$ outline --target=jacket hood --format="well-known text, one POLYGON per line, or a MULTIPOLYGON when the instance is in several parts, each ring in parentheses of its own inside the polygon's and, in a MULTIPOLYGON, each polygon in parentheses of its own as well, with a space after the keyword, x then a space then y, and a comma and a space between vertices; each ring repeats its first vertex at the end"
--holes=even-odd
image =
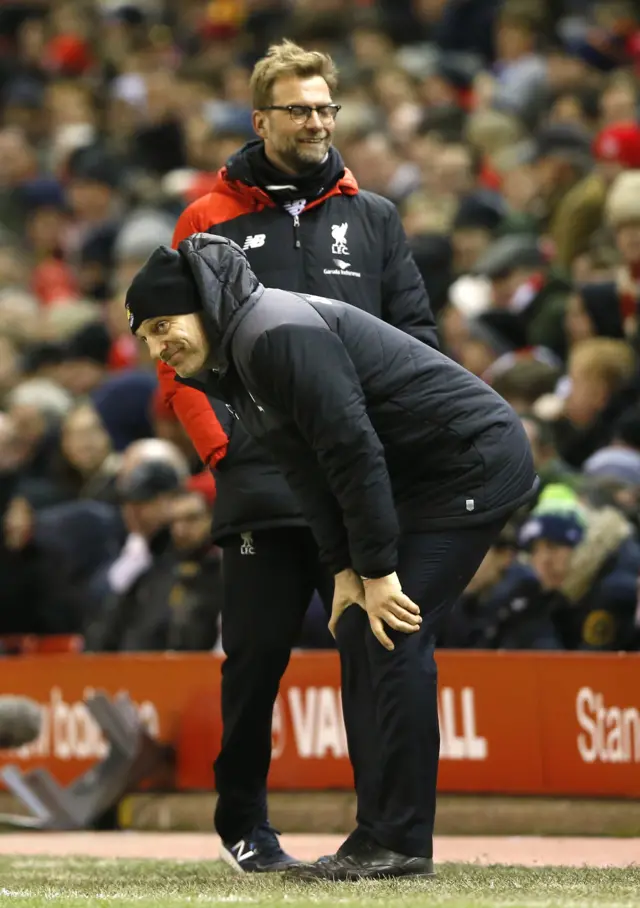
POLYGON ((633 533, 632 525, 615 508, 607 507, 589 512, 586 536, 573 553, 570 572, 561 590, 569 601, 575 603, 584 597, 593 585, 598 574, 608 560, 633 533))
POLYGON ((236 243, 224 237, 199 233, 189 237, 178 246, 178 251, 185 259, 194 277, 201 303, 204 324, 211 346, 211 356, 210 367, 221 373, 226 372, 228 365, 227 351, 233 334, 241 321, 262 295, 264 288, 252 270, 244 252, 236 243))

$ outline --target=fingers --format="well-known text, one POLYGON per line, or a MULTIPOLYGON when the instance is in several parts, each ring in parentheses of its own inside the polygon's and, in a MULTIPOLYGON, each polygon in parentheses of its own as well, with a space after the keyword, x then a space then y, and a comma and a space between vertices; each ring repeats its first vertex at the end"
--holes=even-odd
POLYGON ((414 614, 419 615, 420 611, 419 606, 411 600, 408 596, 403 593, 396 594, 395 600, 403 609, 414 614))
POLYGON ((385 623, 394 630, 407 634, 413 633, 419 630, 420 626, 401 619, 391 614, 389 614, 382 617, 385 623))
POLYGON ((394 644, 385 632, 384 626, 381 618, 373 616, 370 616, 370 624, 372 631, 383 647, 389 651, 394 651, 394 644))
POLYGON ((412 625, 419 627, 422 622, 422 618, 420 614, 415 614, 408 612, 404 605, 395 602, 391 602, 380 612, 383 619, 389 623, 387 620, 387 616, 391 617, 394 616, 398 619, 412 625))

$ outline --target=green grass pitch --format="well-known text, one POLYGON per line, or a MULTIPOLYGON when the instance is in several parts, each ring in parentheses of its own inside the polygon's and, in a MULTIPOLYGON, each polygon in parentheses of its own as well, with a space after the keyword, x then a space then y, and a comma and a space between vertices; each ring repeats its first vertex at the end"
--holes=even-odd
POLYGON ((166 908, 188 905, 224 905, 279 906, 289 908, 320 905, 371 908, 414 908, 418 906, 448 906, 452 908, 527 908, 531 906, 550 908, 636 908, 640 902, 640 868, 616 869, 535 868, 441 864, 436 879, 417 881, 384 881, 347 884, 325 883, 302 884, 285 881, 280 875, 238 876, 220 863, 108 860, 17 856, 0 858, 0 907, 47 908, 53 905, 88 908, 147 906, 166 908))

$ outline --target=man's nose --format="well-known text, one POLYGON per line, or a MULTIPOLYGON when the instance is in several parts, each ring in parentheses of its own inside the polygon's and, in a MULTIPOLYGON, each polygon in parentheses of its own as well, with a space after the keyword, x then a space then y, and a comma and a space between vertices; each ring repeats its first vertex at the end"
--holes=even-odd
POLYGON ((164 349, 164 344, 162 341, 150 338, 148 341, 148 348, 150 356, 154 361, 160 359, 162 353, 164 349))
POLYGON ((309 128, 317 130, 323 129, 324 127, 317 110, 312 110, 308 119, 305 125, 309 128))

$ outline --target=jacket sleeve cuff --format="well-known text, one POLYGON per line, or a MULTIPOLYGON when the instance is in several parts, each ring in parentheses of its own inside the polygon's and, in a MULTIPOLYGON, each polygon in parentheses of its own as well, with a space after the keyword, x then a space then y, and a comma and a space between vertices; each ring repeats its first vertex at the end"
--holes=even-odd
POLYGON ((328 568, 334 576, 343 571, 352 568, 351 561, 348 553, 341 555, 335 555, 331 558, 323 559, 328 568))
POLYGON ((396 572, 397 568, 397 557, 385 564, 368 564, 354 565, 354 569, 363 580, 373 580, 385 577, 396 572))

